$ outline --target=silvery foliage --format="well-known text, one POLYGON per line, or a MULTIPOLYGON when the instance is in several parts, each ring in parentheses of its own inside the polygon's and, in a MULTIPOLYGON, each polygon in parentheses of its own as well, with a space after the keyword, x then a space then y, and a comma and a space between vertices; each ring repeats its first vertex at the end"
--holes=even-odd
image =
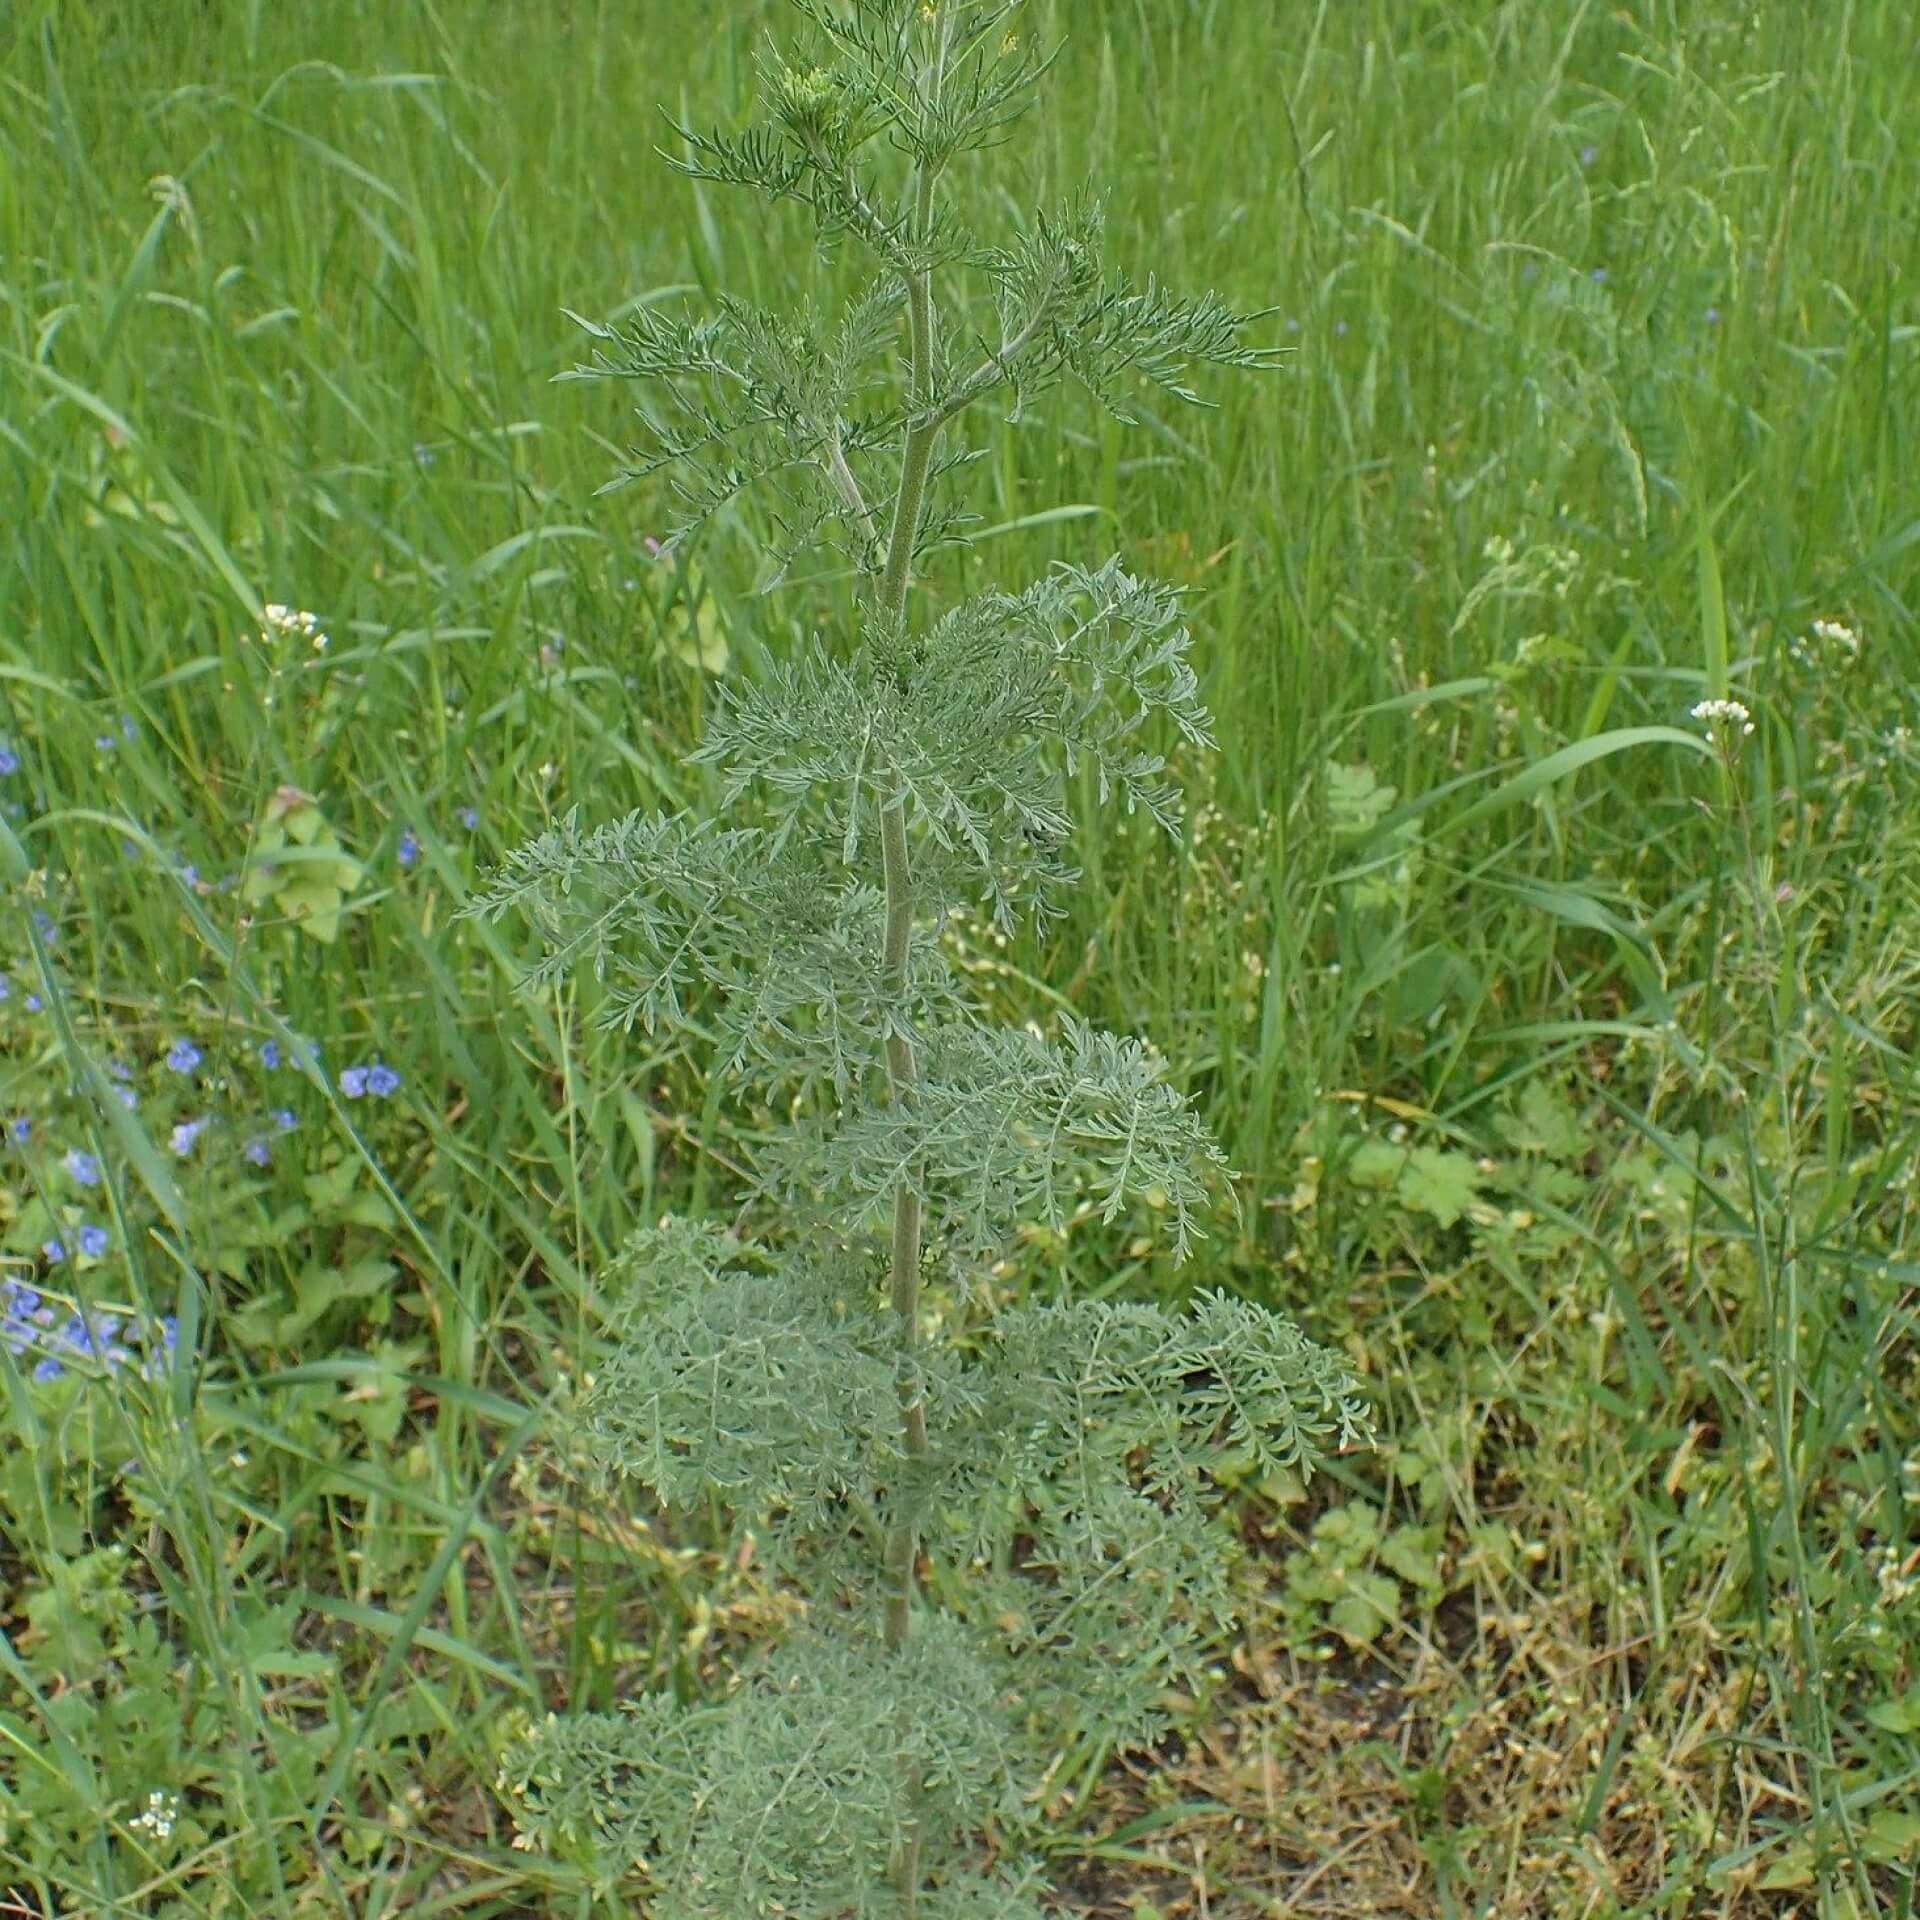
POLYGON ((584 322, 597 347, 581 377, 640 381, 647 438, 618 481, 659 473, 691 531, 751 487, 769 511, 780 554, 837 547, 864 582, 852 631, 723 693, 696 758, 720 772, 713 813, 636 814, 587 831, 574 813, 511 857, 468 911, 524 914, 544 941, 531 986, 590 972, 608 1024, 711 1040, 714 1070, 755 1080, 792 1125, 752 1170, 787 1229, 771 1248, 686 1220, 641 1230, 605 1283, 615 1339, 576 1415, 583 1450, 675 1512, 724 1504, 807 1599, 802 1624, 706 1704, 647 1694, 612 1712, 552 1717, 509 1753, 501 1780, 526 1844, 571 1854, 608 1890, 631 1879, 653 1920, 1034 1919, 1045 1888, 1021 1850, 1038 1823, 1048 1763, 1073 1730, 1127 1748, 1165 1733, 1167 1689, 1202 1685, 1207 1642, 1232 1626, 1228 1536, 1215 1513, 1218 1466, 1301 1472, 1369 1432, 1357 1385, 1339 1359, 1266 1310, 1208 1291, 1185 1310, 1060 1299, 999 1309, 940 1343, 925 1338, 922 1286, 998 1257, 1022 1227, 1157 1216, 1184 1258, 1225 1171, 1217 1148, 1141 1042, 1064 1018, 1054 1036, 988 1025, 938 937, 950 908, 984 908, 1003 928, 1046 917, 1069 882, 1069 775, 1178 832, 1179 798, 1155 739, 1210 745, 1177 595, 1109 562, 920 614, 910 586, 931 551, 965 537, 959 416, 988 400, 1013 409, 1069 378, 1123 418, 1133 382, 1186 398, 1192 367, 1268 365, 1237 314, 1107 274, 1092 202, 1041 216, 1006 242, 976 234, 941 188, 951 162, 1004 139, 1048 62, 1018 34, 1018 0, 795 0, 814 42, 804 66, 769 54, 760 79, 771 121, 741 134, 680 130, 685 171, 807 205, 823 235, 863 247, 875 278, 836 319, 726 299, 700 320, 644 307, 616 326, 584 322))

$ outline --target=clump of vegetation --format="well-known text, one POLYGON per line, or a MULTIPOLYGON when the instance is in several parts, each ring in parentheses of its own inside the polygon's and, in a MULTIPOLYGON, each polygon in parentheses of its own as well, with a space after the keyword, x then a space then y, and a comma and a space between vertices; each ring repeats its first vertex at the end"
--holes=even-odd
POLYGON ((1177 593, 1107 562, 928 608, 915 580, 938 548, 966 544, 964 418, 1076 379, 1124 421, 1130 381, 1188 400, 1191 368, 1269 365, 1237 313, 1108 272, 1093 202, 1044 213, 1005 238, 976 231, 945 187, 956 162, 1003 142, 1048 65, 1000 0, 863 0, 849 8, 802 4, 817 44, 804 65, 769 57, 761 77, 772 123, 740 135, 685 132, 688 172, 808 206, 822 235, 866 250, 874 278, 835 318, 726 298, 697 321, 648 307, 596 336, 595 377, 646 381, 650 438, 625 477, 669 469, 690 531, 755 486, 771 491, 783 566, 805 546, 837 548, 859 585, 844 627, 723 693, 693 760, 721 773, 712 807, 582 828, 575 813, 512 855, 469 912, 522 911, 548 944, 531 985, 590 972, 607 1025, 709 1037, 721 1073, 754 1077, 787 1122, 750 1171, 785 1223, 778 1246, 744 1244, 704 1219, 645 1226, 601 1283, 617 1299, 616 1346, 575 1410, 593 1458, 684 1512, 720 1497, 807 1599, 803 1622, 752 1660, 727 1699, 691 1705, 666 1693, 548 1722, 509 1755, 504 1781, 526 1839, 586 1856, 603 1885, 643 1867, 657 1915, 1038 1915, 1041 1880, 1018 1846, 1058 1721, 1079 1713, 1122 1748, 1164 1733, 1168 1685, 1198 1686, 1208 1640, 1233 1619, 1227 1538, 1210 1518, 1219 1468, 1302 1475, 1368 1430, 1347 1364, 1263 1307, 1205 1291, 1188 1308, 1059 1298, 1010 1305, 978 1282, 1023 1225, 1153 1214, 1184 1258, 1220 1183, 1224 1160, 1145 1044, 1066 1016, 1055 1033, 993 1027, 939 939, 951 909, 983 908, 1002 930, 1050 916, 1069 885, 1070 777, 1178 832, 1180 800, 1157 734, 1210 745, 1177 593), (990 1828, 1006 1843, 989 1867, 975 1843, 990 1828))

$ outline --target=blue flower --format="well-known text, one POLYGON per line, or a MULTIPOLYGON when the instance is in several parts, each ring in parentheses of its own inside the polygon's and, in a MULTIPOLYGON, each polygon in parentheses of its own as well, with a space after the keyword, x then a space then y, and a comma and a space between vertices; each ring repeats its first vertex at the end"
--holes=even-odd
POLYGON ((63 1163, 69 1175, 80 1185, 91 1187, 99 1184, 101 1176, 98 1162, 93 1156, 78 1149, 72 1149, 65 1155, 63 1163))
POLYGON ((259 1055, 262 1066, 269 1071, 278 1069, 281 1063, 281 1056, 277 1042, 271 1038, 260 1044, 259 1055))
POLYGON ((50 1264, 60 1264, 66 1259, 66 1250, 60 1239, 52 1238, 42 1244, 42 1253, 50 1264))
POLYGON ((295 1115, 291 1109, 283 1108, 272 1110, 271 1116, 281 1132, 288 1132, 294 1130, 298 1123, 295 1115))
POLYGON ((478 810, 469 804, 458 809, 457 817, 461 825, 469 832, 477 830, 479 823, 478 810))
POLYGON ((409 868, 416 863, 420 849, 420 843, 412 827, 403 830, 398 843, 396 857, 401 868, 409 868))
POLYGON ((0 1002, 10 998, 11 992, 11 983, 4 974, 0 974, 0 1002))
POLYGON ((104 753, 113 751, 117 744, 115 736, 111 734, 103 734, 95 737, 94 743, 96 750, 104 753))
POLYGON ((31 1013, 41 1011, 42 1001, 37 994, 30 993, 26 996, 25 1003, 27 1011, 31 1013))
POLYGON ((10 746, 0 745, 0 776, 10 775, 17 771, 20 763, 17 755, 10 746))
POLYGON ((270 1164, 270 1153, 266 1142, 263 1138, 255 1137, 247 1142, 243 1148, 243 1157, 256 1167, 265 1168, 270 1164))
POLYGON ((372 1063, 342 1070, 339 1080, 340 1091, 345 1098, 354 1099, 367 1095, 384 1098, 396 1091, 402 1082, 396 1071, 377 1059, 372 1063))
POLYGON ((96 1225, 84 1224, 79 1228, 78 1241, 80 1254, 87 1258, 98 1259, 105 1255, 111 1244, 111 1237, 106 1228, 96 1225))
POLYGON ((207 1116, 194 1120, 181 1122, 173 1128, 170 1138, 170 1148, 177 1156, 184 1157, 192 1150, 199 1136, 209 1123, 207 1116))
POLYGON ((189 1040, 180 1040, 175 1043, 166 1056, 166 1065, 176 1073, 189 1074, 202 1063, 202 1052, 189 1040))
POLYGON ((15 1145, 26 1145, 30 1137, 32 1122, 27 1116, 18 1116, 8 1126, 8 1134, 15 1145))
POLYGON ((65 1369, 61 1362, 49 1355, 39 1361, 34 1369, 33 1378, 40 1382, 49 1382, 63 1376, 65 1369))

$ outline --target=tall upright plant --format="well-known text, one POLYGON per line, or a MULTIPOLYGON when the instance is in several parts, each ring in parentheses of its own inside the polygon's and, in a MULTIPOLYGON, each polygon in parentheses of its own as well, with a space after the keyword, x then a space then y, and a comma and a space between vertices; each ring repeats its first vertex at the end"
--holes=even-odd
POLYGON ((694 760, 724 770, 710 814, 641 812, 585 832, 574 815, 514 854, 468 911, 524 911, 546 940, 535 987, 585 966, 603 983, 606 1022, 710 1036, 715 1071, 754 1077, 785 1127, 752 1170, 780 1225, 753 1246, 704 1221, 671 1221, 636 1232, 614 1277, 614 1346, 577 1412, 595 1458, 677 1510, 724 1502, 806 1599, 801 1623, 705 1704, 650 1693, 609 1712, 551 1718, 510 1754, 502 1778, 526 1843, 589 1855, 604 1886, 641 1869, 653 1918, 1036 1916, 1043 1883, 1023 1857, 1049 1752, 1077 1726, 1123 1749, 1166 1730, 1165 1689, 1198 1682, 1208 1639, 1232 1622, 1227 1539, 1212 1516, 1218 1464, 1303 1471, 1368 1430, 1357 1386, 1338 1359, 1262 1308, 1203 1291, 1186 1311, 1058 1298, 1010 1306, 970 1287, 1023 1223, 1157 1213, 1184 1258, 1223 1168, 1218 1150, 1142 1044, 1063 1016, 1056 1037, 988 1024, 939 938, 952 907, 984 904, 1002 927, 1058 910, 1071 774, 1178 831, 1178 799, 1148 724, 1209 744, 1177 594, 1108 562, 923 611, 916 580, 934 548, 964 539, 962 417, 1075 379, 1122 419, 1130 377, 1189 400, 1187 368, 1269 364, 1227 307, 1102 274, 1098 206, 1086 201, 989 240, 944 191, 957 159, 1002 142, 1050 60, 1016 32, 1019 0, 796 0, 812 41, 806 64, 763 63, 768 124, 740 134, 681 132, 686 172, 807 206, 823 239, 853 241, 871 258, 872 282, 833 319, 725 298, 697 321, 645 307, 616 327, 582 323, 600 344, 581 377, 646 381, 649 442, 622 479, 668 470, 689 531, 753 486, 769 494, 783 559, 820 542, 844 552, 860 584, 848 629, 723 695, 694 760))

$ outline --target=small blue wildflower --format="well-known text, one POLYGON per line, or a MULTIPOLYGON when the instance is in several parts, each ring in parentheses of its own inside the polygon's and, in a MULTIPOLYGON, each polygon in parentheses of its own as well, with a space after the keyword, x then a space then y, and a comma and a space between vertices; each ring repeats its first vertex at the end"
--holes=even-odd
POLYGON ((477 830, 479 823, 478 810, 469 804, 458 809, 456 816, 463 828, 470 832, 477 830))
POLYGON ((128 1111, 136 1111, 139 1105, 138 1096, 134 1089, 128 1086, 121 1086, 116 1089, 117 1095, 124 1109, 128 1111))
POLYGON ((114 1315, 100 1315, 91 1322, 76 1313, 71 1316, 55 1338, 74 1353, 99 1359, 111 1368, 116 1356, 125 1357, 124 1350, 109 1346, 112 1337, 119 1327, 121 1319, 114 1315))
POLYGON ((9 1124, 8 1134, 15 1145, 25 1145, 30 1140, 32 1124, 27 1116, 18 1116, 9 1124))
POLYGON ((366 1073, 366 1091, 377 1097, 386 1097, 397 1091, 401 1083, 399 1074, 390 1067, 377 1061, 366 1073))
POLYGON ((256 1167, 265 1168, 270 1165, 270 1153, 266 1142, 263 1138, 255 1137, 247 1142, 243 1148, 243 1157, 256 1167))
POLYGON ((1608 278, 1608 270, 1603 266, 1592 268, 1589 278, 1594 284, 1604 284, 1608 278))
POLYGON ((209 1122, 207 1116, 194 1120, 180 1122, 172 1129, 169 1145, 176 1156, 185 1157, 192 1149, 209 1122))
POLYGON ((365 1093, 368 1071, 365 1067, 354 1067, 343 1070, 339 1078, 339 1089, 343 1096, 349 1099, 358 1099, 365 1093))
POLYGON ((278 1069, 281 1063, 281 1056, 277 1042, 271 1038, 260 1044, 259 1055, 262 1066, 269 1071, 278 1069))
POLYGON ((35 926, 43 940, 50 942, 58 939, 58 930, 54 921, 44 910, 36 909, 32 915, 35 926))
POLYGON ((55 1358, 49 1356, 40 1360, 34 1368, 33 1377, 37 1382, 50 1382, 61 1377, 65 1370, 63 1364, 55 1358))
POLYGON ((60 1264, 66 1259, 66 1250, 62 1242, 57 1238, 51 1238, 43 1243, 41 1251, 50 1264, 60 1264))
POLYGON ((78 1241, 80 1254, 87 1258, 98 1259, 107 1252, 111 1244, 111 1237, 106 1228, 96 1225, 84 1224, 79 1228, 78 1241))
POLYGON ((1597 148, 1591 144, 1582 147, 1579 154, 1579 163, 1583 168, 1591 166, 1597 157, 1597 148))
POLYGON ((189 1040, 181 1040, 176 1042, 167 1054, 165 1064, 176 1073, 189 1074, 202 1063, 202 1052, 189 1040))
POLYGON ((420 844, 414 830, 410 827, 403 830, 397 846, 396 857, 400 867, 411 868, 417 860, 420 849, 420 844))
POLYGON ((11 775, 17 771, 20 763, 17 755, 10 746, 0 745, 0 776, 11 775))
POLYGON ((123 713, 120 717, 121 733, 124 740, 131 742, 135 739, 137 730, 133 718, 123 713))
POLYGON ((29 993, 26 997, 24 1002, 27 1012, 36 1013, 42 1009, 42 1002, 39 994, 29 993))
POLYGON ((10 982, 4 974, 0 974, 0 1001, 4 1001, 11 997, 11 987, 10 982))
POLYGON ((72 1149, 65 1155, 63 1163, 67 1172, 78 1184, 89 1187, 98 1185, 101 1177, 99 1164, 93 1156, 78 1149, 72 1149))
POLYGON ((118 1081, 126 1082, 132 1079, 132 1069, 122 1060, 115 1058, 108 1061, 107 1072, 118 1081))
POLYGON ((196 865, 190 861, 182 863, 180 873, 182 879, 188 887, 196 891, 201 890, 202 884, 196 865))
POLYGON ((113 751, 117 744, 115 736, 109 733, 95 736, 94 743, 96 750, 104 753, 113 751))
POLYGON ((271 1116, 281 1132, 289 1132, 295 1129, 298 1123, 295 1115, 291 1109, 281 1108, 272 1111, 271 1116))
POLYGON ((1705 310, 1705 323, 1710 327, 1717 326, 1720 318, 1718 307, 1710 305, 1705 310))

